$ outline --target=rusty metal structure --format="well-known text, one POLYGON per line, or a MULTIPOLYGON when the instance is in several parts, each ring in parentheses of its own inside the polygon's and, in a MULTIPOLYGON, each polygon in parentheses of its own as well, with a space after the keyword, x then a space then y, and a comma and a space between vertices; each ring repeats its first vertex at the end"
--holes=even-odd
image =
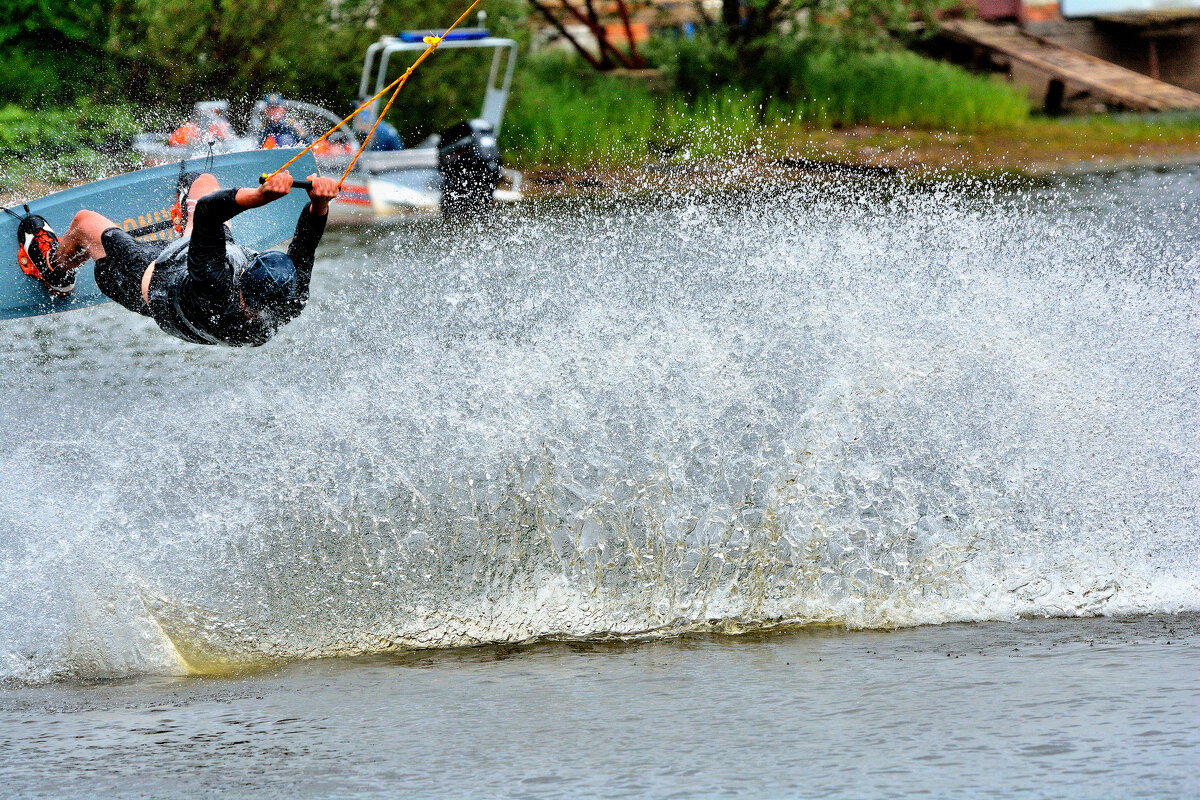
POLYGON ((636 36, 630 7, 625 0, 613 0, 602 4, 596 0, 583 0, 579 3, 568 0, 530 0, 531 4, 541 15, 590 65, 599 70, 610 70, 618 67, 633 70, 647 68, 647 63, 637 49, 637 40, 642 37, 636 36), (597 52, 590 50, 581 39, 569 30, 569 20, 584 27, 596 41, 597 52), (619 26, 603 24, 605 19, 619 18, 619 26), (623 51, 615 42, 623 38, 628 49, 623 51), (618 30, 623 36, 614 35, 618 30))
POLYGON ((1088 94, 1107 104, 1127 108, 1193 108, 1192 99, 1170 89, 1139 81, 1110 67, 1122 68, 1194 93, 1200 93, 1200 0, 982 0, 965 0, 974 19, 946 26, 951 41, 995 56, 998 62, 1019 65, 1017 70, 1035 70, 1040 76, 1074 87, 1077 95, 1088 94), (975 25, 975 21, 994 23, 993 27, 975 25))

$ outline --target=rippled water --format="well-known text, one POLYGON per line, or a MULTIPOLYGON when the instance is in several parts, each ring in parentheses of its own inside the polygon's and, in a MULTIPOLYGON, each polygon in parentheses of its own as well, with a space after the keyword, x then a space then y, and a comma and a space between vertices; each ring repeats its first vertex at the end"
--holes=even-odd
POLYGON ((1200 746, 1200 615, 1164 617, 1059 619, 844 633, 823 629, 778 634, 683 638, 638 645, 594 642, 482 648, 299 662, 277 671, 236 679, 144 678, 136 681, 0 691, 0 776, 6 797, 226 797, 677 798, 681 797, 812 798, 1186 798, 1200 793, 1196 764, 1200 746))
POLYGON ((700 630, 734 632, 811 622, 870 628, 1042 616, 1177 612, 1200 610, 1197 261, 1197 172, 1125 174, 1023 188, 922 187, 844 180, 762 192, 529 205, 468 234, 429 223, 328 236, 309 310, 265 349, 233 351, 186 346, 115 306, 4 324, 0 358, 0 680, 21 686, 55 680, 223 672, 308 657, 559 638, 637 638, 700 630))

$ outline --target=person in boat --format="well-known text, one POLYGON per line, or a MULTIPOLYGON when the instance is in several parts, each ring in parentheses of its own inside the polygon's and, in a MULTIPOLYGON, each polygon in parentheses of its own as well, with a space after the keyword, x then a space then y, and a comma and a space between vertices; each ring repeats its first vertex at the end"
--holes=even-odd
POLYGON ((259 147, 266 149, 277 147, 292 147, 307 144, 309 140, 304 134, 299 125, 287 118, 287 108, 281 95, 277 93, 270 93, 264 99, 266 106, 263 113, 267 123, 259 133, 259 147))
POLYGON ((359 135, 370 135, 366 145, 366 150, 381 152, 390 152, 404 150, 404 145, 401 137, 395 126, 385 121, 380 121, 373 134, 369 134, 376 119, 373 113, 373 109, 368 108, 359 113, 355 118, 353 125, 359 135))
POLYGON ((168 140, 168 144, 173 147, 186 147, 206 141, 223 141, 236 138, 232 127, 224 116, 224 110, 219 106, 210 104, 211 107, 195 110, 190 118, 173 131, 168 140))
POLYGON ((55 295, 66 296, 74 289, 76 270, 90 259, 95 259, 95 280, 103 293, 131 311, 154 319, 165 332, 192 343, 234 346, 260 346, 270 339, 279 328, 299 315, 307 302, 316 249, 324 231, 329 203, 338 193, 336 180, 310 175, 309 202, 301 213, 287 254, 277 251, 256 252, 235 243, 226 222, 243 211, 258 208, 287 195, 294 180, 285 170, 258 187, 221 189, 214 175, 191 173, 180 180, 180 238, 170 242, 144 242, 136 240, 115 223, 94 211, 80 210, 60 240, 42 217, 28 213, 18 225, 19 261, 24 272, 42 281, 55 295))

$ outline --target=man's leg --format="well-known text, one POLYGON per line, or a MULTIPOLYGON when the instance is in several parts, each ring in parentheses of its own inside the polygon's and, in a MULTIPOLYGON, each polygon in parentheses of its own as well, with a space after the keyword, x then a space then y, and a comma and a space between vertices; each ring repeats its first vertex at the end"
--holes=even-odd
POLYGON ((95 211, 82 210, 76 214, 67 230, 59 240, 59 245, 55 260, 58 268, 68 270, 76 269, 90 259, 100 259, 106 255, 101 242, 103 232, 118 225, 95 211))
POLYGON ((204 196, 220 190, 219 184, 215 176, 209 173, 203 173, 195 179, 188 190, 187 197, 188 210, 187 224, 183 232, 183 236, 190 236, 193 228, 196 204, 204 196))

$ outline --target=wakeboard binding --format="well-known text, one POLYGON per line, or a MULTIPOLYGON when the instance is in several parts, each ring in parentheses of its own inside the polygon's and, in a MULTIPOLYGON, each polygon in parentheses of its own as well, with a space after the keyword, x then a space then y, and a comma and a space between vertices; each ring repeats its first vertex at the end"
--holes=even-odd
POLYGON ((181 162, 180 174, 177 181, 177 200, 171 211, 171 217, 175 232, 181 235, 187 226, 188 218, 188 197, 191 186, 202 173, 196 172, 183 172, 183 162, 181 162))
POLYGON ((54 263, 58 248, 58 237, 43 217, 29 212, 26 205, 26 214, 20 218, 17 231, 18 243, 18 263, 24 273, 42 282, 52 294, 62 297, 71 294, 75 287, 75 270, 60 269, 54 263))

